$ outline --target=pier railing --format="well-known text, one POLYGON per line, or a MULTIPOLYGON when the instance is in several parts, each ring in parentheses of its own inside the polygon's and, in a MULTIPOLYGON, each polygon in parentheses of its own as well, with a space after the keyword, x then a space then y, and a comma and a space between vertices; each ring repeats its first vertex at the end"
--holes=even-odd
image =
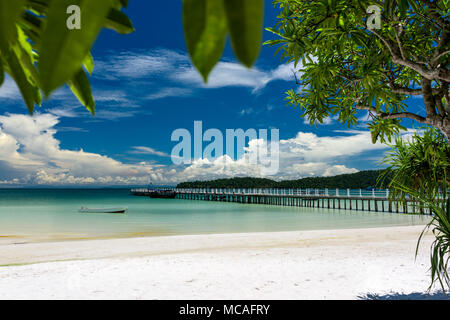
MULTIPOLYGON (((244 203, 242 204, 259 204, 285 206, 310 207, 315 208, 337 209, 380 212, 411 213, 415 213, 426 214, 430 212, 425 208, 419 206, 416 200, 407 197, 403 200, 392 200, 389 196, 389 190, 339 189, 329 188, 317 189, 313 188, 301 189, 255 188, 166 188, 163 190, 171 190, 175 192, 177 199, 210 201, 244 203)), ((153 190, 142 188, 131 190, 132 194, 139 196, 148 196, 153 190)))
POLYGON ((370 190, 356 189, 333 189, 329 188, 321 189, 315 189, 311 188, 303 189, 289 189, 267 188, 212 188, 214 189, 206 188, 194 188, 190 189, 176 188, 173 190, 180 194, 200 193, 202 194, 245 195, 255 195, 278 196, 299 196, 322 197, 360 197, 385 198, 389 198, 389 190, 378 190, 374 189, 370 190))

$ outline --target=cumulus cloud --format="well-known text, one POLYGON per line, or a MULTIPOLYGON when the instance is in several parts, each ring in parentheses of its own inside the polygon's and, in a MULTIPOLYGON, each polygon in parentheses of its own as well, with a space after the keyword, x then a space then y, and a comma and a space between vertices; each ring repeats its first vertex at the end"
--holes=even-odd
MULTIPOLYGON (((55 138, 56 131, 55 127, 58 123, 58 118, 50 114, 38 114, 33 117, 22 115, 14 115, 0 116, 0 140, 1 160, 21 172, 19 179, 22 183, 27 183, 57 185, 62 184, 143 184, 148 183, 149 179, 156 181, 170 180, 170 173, 146 163, 132 164, 125 164, 106 156, 81 150, 76 151, 61 149, 60 141, 55 138)), ((2 176, 5 172, 0 172, 0 179, 5 180, 2 176)))
POLYGON ((370 132, 366 131, 350 131, 340 136, 330 136, 320 137, 313 133, 299 132, 296 137, 289 139, 280 141, 281 144, 282 156, 288 158, 301 158, 308 162, 317 161, 323 161, 329 159, 333 159, 354 156, 369 151, 373 151, 387 149, 386 145, 380 143, 372 144, 371 139, 370 132))
POLYGON ((285 179, 296 179, 306 177, 311 177, 320 176, 325 177, 330 176, 334 176, 342 174, 356 173, 358 170, 354 168, 348 168, 344 165, 334 165, 324 162, 311 162, 307 163, 295 163, 285 169, 284 174, 285 179))
POLYGON ((372 144, 369 131, 353 131, 339 136, 330 136, 320 137, 313 133, 299 132, 296 137, 280 141, 278 154, 271 153, 267 141, 260 139, 250 141, 243 157, 239 159, 232 159, 227 155, 214 159, 197 159, 180 173, 186 180, 209 179, 239 176, 267 177, 279 180, 299 179, 304 177, 325 176, 331 176, 359 172, 356 168, 348 167, 345 163, 353 157, 368 152, 386 150, 387 146, 380 144, 372 144), (278 171, 274 174, 271 165, 274 158, 278 158, 278 171), (257 162, 251 161, 257 154, 259 157, 257 162))
MULTIPOLYGON (((329 136, 321 137, 313 133, 299 132, 295 137, 280 141, 278 148, 273 148, 269 142, 261 138, 250 140, 241 158, 233 159, 228 154, 214 159, 197 159, 188 165, 166 165, 144 162, 127 164, 107 156, 82 150, 68 150, 61 147, 60 142, 55 136, 59 119, 53 114, 37 114, 32 117, 27 115, 9 114, 0 117, 0 184, 75 185, 142 185, 151 182, 163 184, 174 184, 181 181, 240 176, 269 177, 276 179, 295 179, 312 176, 330 176, 340 174, 357 172, 358 170, 347 165, 349 159, 367 152, 382 150, 388 148, 381 144, 372 144, 369 131, 350 131, 337 136, 329 136)), ((163 157, 169 157, 168 154, 146 146, 134 146, 129 153, 163 157)))

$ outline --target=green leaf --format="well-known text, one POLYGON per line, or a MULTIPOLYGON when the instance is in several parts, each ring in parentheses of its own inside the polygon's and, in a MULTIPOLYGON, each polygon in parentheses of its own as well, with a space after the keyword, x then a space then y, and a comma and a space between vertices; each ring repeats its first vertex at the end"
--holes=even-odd
POLYGON ((40 57, 39 64, 40 78, 43 91, 47 95, 71 79, 79 70, 84 60, 88 54, 103 25, 105 24, 107 16, 112 6, 112 0, 60 0, 50 2, 47 14, 47 17, 40 45, 40 57), (78 5, 81 10, 81 30, 68 30, 66 22, 69 17, 65 10, 71 5, 78 5))
POLYGON ((80 69, 75 75, 68 83, 70 88, 75 95, 84 106, 95 116, 95 102, 93 97, 91 88, 89 80, 86 74, 83 69, 80 69))
POLYGON ((7 53, 3 52, 3 57, 8 65, 8 72, 12 77, 15 81, 17 85, 27 107, 30 113, 33 114, 35 102, 36 103, 40 104, 40 91, 38 86, 34 83, 32 74, 30 72, 21 62, 21 49, 17 43, 6 52, 7 53))
POLYGON ((0 59, 0 87, 1 87, 3 83, 5 78, 4 73, 3 63, 0 59))
POLYGON ((24 6, 25 0, 0 0, 0 50, 7 51, 8 43, 15 41, 17 33, 16 23, 24 10, 24 6))
POLYGON ((206 82, 210 73, 214 67, 219 61, 225 48, 227 28, 225 13, 222 0, 183 0, 183 21, 187 48, 193 63, 203 77, 206 82))
POLYGON ((380 134, 380 130, 379 129, 375 129, 375 130, 371 132, 372 141, 373 145, 374 143, 375 145, 378 140, 380 134))
POLYGON ((91 53, 88 53, 88 54, 83 61, 83 65, 86 69, 90 75, 92 75, 94 68, 94 61, 93 57, 91 53))
POLYGON ((405 16, 409 6, 408 1, 409 0, 398 0, 399 10, 400 16, 403 17, 405 16))
POLYGON ((105 25, 105 27, 113 30, 119 33, 120 34, 128 34, 134 32, 135 30, 131 21, 122 11, 112 8, 108 14, 107 19, 105 25))
POLYGON ((262 37, 264 13, 264 0, 223 0, 225 8, 230 34, 232 46, 237 57, 242 63, 248 67, 252 67, 259 55, 262 41, 262 37))
POLYGON ((416 13, 420 11, 420 7, 417 3, 416 0, 408 0, 408 3, 413 9, 416 13))

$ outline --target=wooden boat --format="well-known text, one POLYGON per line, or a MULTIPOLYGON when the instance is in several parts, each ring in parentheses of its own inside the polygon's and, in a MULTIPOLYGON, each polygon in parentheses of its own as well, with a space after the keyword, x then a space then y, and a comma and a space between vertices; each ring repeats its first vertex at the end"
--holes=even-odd
POLYGON ((80 213, 105 213, 124 214, 129 209, 127 208, 91 208, 81 207, 79 210, 80 213))

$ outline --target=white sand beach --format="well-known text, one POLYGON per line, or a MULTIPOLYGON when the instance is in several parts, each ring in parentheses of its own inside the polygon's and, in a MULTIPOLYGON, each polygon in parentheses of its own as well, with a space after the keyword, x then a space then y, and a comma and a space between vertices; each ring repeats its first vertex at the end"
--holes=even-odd
POLYGON ((33 243, 20 243, 20 239, 2 239, 0 243, 0 299, 350 299, 371 298, 375 296, 412 298, 419 297, 427 290, 429 283, 429 247, 432 240, 432 235, 426 235, 418 257, 415 261, 416 242, 424 226, 364 229, 286 232, 274 233, 199 235, 33 243))

